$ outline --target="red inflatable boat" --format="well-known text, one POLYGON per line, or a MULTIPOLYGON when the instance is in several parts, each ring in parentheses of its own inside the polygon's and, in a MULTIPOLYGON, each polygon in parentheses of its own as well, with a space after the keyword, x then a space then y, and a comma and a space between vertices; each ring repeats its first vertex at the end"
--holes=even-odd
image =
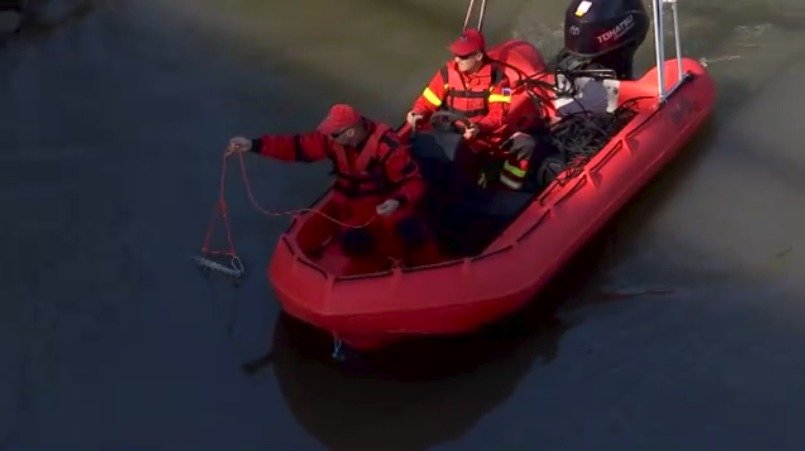
MULTIPOLYGON (((531 193, 517 193, 520 200, 512 214, 475 250, 458 254, 445 251, 440 263, 421 267, 380 266, 373 273, 345 274, 347 259, 334 239, 324 245, 310 241, 328 226, 320 215, 306 214, 295 217, 287 231, 280 238, 267 272, 285 312, 332 334, 335 339, 359 349, 376 348, 408 336, 467 333, 518 309, 535 297, 560 267, 622 206, 683 148, 711 113, 715 98, 714 81, 696 60, 678 57, 665 61, 662 50, 657 55, 658 65, 637 80, 621 79, 610 82, 611 107, 628 106, 631 115, 602 147, 588 157, 562 169, 552 182, 531 193)), ((489 52, 521 75, 554 81, 553 76, 544 74, 544 65, 537 50, 524 41, 507 41, 489 52)), ((535 106, 525 91, 546 89, 544 83, 519 88, 520 94, 513 97, 511 111, 526 114, 535 106)), ((325 209, 330 197, 328 192, 313 207, 325 209)), ((655 39, 662 43, 661 19, 655 27, 655 39)), ((558 114, 559 104, 554 100, 549 116, 558 114)), ((662 13, 655 0, 655 24, 662 13)))

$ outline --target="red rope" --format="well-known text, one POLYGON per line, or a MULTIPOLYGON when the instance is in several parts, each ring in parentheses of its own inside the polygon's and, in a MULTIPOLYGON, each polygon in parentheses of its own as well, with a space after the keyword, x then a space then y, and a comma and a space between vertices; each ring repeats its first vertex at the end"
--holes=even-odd
MULTIPOLYGON (((227 158, 234 153, 224 152, 222 160, 222 168, 219 180, 219 195, 214 209, 212 218, 208 227, 202 247, 202 252, 207 255, 224 255, 237 258, 236 252, 228 217, 228 207, 225 194, 227 172, 227 158), (211 250, 210 244, 218 217, 222 220, 224 226, 228 248, 227 250, 211 250)), ((246 169, 242 153, 236 153, 239 161, 241 175, 249 202, 256 210, 265 215, 271 217, 294 215, 305 213, 313 213, 318 214, 338 225, 348 228, 362 228, 366 227, 377 218, 377 214, 373 215, 369 220, 362 224, 356 225, 343 222, 316 209, 308 208, 302 208, 283 211, 271 211, 264 208, 256 201, 246 169)))
POLYGON ((239 153, 238 155, 242 178, 245 186, 247 195, 250 202, 255 209, 267 216, 275 216, 294 215, 308 212, 320 215, 334 223, 347 228, 365 228, 377 218, 377 214, 373 215, 370 219, 363 223, 358 225, 346 223, 339 220, 316 209, 310 208, 301 208, 277 212, 273 212, 266 209, 259 205, 254 196, 251 187, 245 166, 243 155, 239 153))
POLYGON ((223 158, 223 165, 219 180, 219 195, 214 208, 212 217, 206 233, 204 241, 201 249, 204 254, 211 255, 226 255, 232 257, 237 257, 228 219, 228 206, 225 199, 226 179, 227 170, 226 169, 226 153, 223 158), (216 223, 219 217, 220 217, 224 226, 228 246, 228 250, 210 250, 210 244, 215 228, 216 223))

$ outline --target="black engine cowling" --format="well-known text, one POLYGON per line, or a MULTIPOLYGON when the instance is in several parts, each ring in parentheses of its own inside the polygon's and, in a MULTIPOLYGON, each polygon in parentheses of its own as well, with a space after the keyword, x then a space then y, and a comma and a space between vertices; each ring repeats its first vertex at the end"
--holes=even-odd
POLYGON ((629 79, 633 77, 632 70, 634 53, 644 40, 650 23, 646 9, 641 0, 573 0, 566 12, 564 34, 565 47, 559 57, 558 66, 567 70, 592 69, 612 69, 619 79, 629 79))

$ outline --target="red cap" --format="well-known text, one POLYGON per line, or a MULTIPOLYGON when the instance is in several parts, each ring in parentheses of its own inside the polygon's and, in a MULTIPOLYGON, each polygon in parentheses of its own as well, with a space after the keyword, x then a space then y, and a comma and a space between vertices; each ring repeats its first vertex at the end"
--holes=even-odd
POLYGON ((327 115, 317 128, 320 133, 327 135, 331 135, 342 131, 350 127, 355 126, 361 123, 362 117, 360 113, 352 106, 344 104, 337 104, 332 106, 327 115))
POLYGON ((455 55, 460 56, 464 56, 481 51, 481 52, 485 51, 485 40, 481 32, 476 29, 468 28, 447 48, 455 55))

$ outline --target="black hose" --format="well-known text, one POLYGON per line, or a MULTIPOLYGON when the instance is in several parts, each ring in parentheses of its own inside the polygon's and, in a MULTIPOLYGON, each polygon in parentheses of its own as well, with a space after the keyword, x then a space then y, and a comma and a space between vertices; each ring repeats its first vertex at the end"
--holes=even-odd
POLYGON ((592 112, 584 110, 565 116, 558 122, 549 127, 549 132, 546 137, 549 144, 559 155, 565 166, 565 170, 558 183, 563 184, 576 176, 587 162, 604 147, 608 144, 611 139, 636 116, 637 112, 636 108, 637 98, 625 102, 611 113, 592 112))

